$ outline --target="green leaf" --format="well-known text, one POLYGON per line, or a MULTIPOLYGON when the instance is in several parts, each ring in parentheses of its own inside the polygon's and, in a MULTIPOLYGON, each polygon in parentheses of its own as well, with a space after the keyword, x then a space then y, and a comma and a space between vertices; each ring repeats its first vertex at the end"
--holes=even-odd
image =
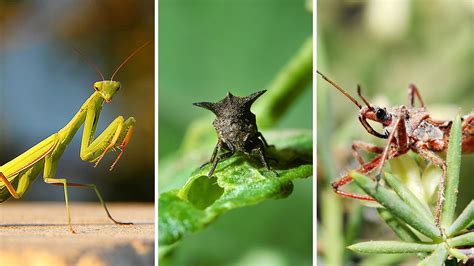
POLYGON ((474 246, 474 232, 470 232, 447 240, 448 245, 452 247, 463 246, 474 246))
POLYGON ((444 263, 448 255, 448 249, 445 244, 439 244, 435 251, 429 256, 427 257, 418 264, 420 266, 434 266, 438 265, 440 266, 444 265, 444 263))
MULTIPOLYGON (((377 208, 377 210, 380 216, 395 233, 401 240, 409 242, 421 242, 421 241, 417 235, 407 226, 392 215, 387 209, 383 208, 377 208)), ((422 259, 427 256, 426 255, 425 253, 418 253, 417 256, 421 259, 422 259)))
POLYGON ((286 134, 287 138, 270 142, 276 145, 276 149, 268 148, 268 157, 276 159, 279 163, 270 165, 278 172, 279 176, 263 167, 258 159, 239 153, 224 161, 220 162, 212 178, 206 177, 210 166, 195 171, 181 189, 177 189, 162 193, 158 198, 159 211, 158 218, 159 246, 171 245, 184 237, 202 230, 219 216, 235 208, 252 205, 268 199, 277 199, 286 197, 291 194, 293 187, 292 179, 304 178, 312 175, 312 134, 308 130, 297 134, 286 134))
POLYGON ((431 252, 436 249, 439 244, 414 243, 409 242, 393 241, 371 241, 367 242, 363 242, 352 245, 348 247, 350 249, 356 252, 365 253, 386 253, 390 254, 395 253, 412 253, 427 252, 431 252))
POLYGON ((425 195, 422 183, 421 178, 420 168, 413 157, 407 154, 402 156, 396 157, 389 160, 389 163, 391 167, 391 173, 399 179, 398 183, 403 183, 405 190, 411 191, 413 195, 416 195, 420 200, 424 200, 424 195, 425 195))
POLYGON ((441 222, 442 226, 445 228, 449 227, 452 223, 454 219, 458 190, 460 167, 461 162, 462 142, 462 136, 461 119, 459 113, 453 122, 450 132, 449 143, 446 162, 447 162, 447 168, 445 190, 444 188, 443 197, 444 199, 442 203, 441 222))
POLYGON ((380 216, 395 233, 401 240, 406 241, 415 242, 419 242, 420 240, 412 230, 407 226, 403 223, 396 219, 387 209, 383 208, 377 208, 377 210, 380 216))
POLYGON ((389 173, 386 173, 384 178, 393 190, 398 194, 400 198, 417 212, 425 216, 429 220, 433 220, 434 218, 428 207, 421 202, 405 185, 400 182, 398 178, 393 175, 389 173))
POLYGON ((383 206, 395 216, 423 234, 433 239, 440 239, 440 231, 435 225, 433 221, 429 220, 415 211, 399 198, 396 194, 380 185, 377 185, 372 179, 357 172, 351 172, 350 174, 354 180, 364 191, 375 199, 383 206))
POLYGON ((474 221, 474 200, 471 200, 471 201, 468 205, 454 222, 451 226, 447 228, 446 233, 449 237, 450 236, 457 233, 471 225, 474 221))
POLYGON ((468 256, 459 250, 455 248, 450 248, 449 250, 449 254, 453 257, 457 259, 458 262, 461 261, 465 264, 469 258, 468 256))

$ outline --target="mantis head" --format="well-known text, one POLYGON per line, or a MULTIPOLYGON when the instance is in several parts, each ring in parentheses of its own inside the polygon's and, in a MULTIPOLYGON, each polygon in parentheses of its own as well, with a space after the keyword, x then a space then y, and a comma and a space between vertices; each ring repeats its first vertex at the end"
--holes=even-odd
POLYGON ((102 98, 108 103, 110 103, 113 97, 120 88, 121 86, 120 82, 111 80, 102 80, 104 81, 99 81, 94 83, 94 87, 95 91, 99 93, 102 98))
POLYGON ((95 64, 87 57, 80 51, 76 48, 73 49, 85 59, 87 63, 88 63, 96 70, 100 77, 101 77, 102 81, 95 82, 93 87, 107 103, 110 103, 115 93, 119 90, 121 86, 120 82, 113 80, 115 76, 122 67, 136 54, 150 43, 150 41, 148 41, 136 49, 126 58, 123 61, 116 69, 111 76, 110 80, 105 80, 104 76, 97 65, 95 64))

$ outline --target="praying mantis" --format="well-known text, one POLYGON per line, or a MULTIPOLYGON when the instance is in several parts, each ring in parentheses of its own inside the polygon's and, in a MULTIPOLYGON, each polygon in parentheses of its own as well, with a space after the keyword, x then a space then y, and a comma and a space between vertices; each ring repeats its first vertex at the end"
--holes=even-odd
POLYGON ((95 69, 103 80, 93 83, 94 91, 69 122, 62 129, 48 137, 14 159, 0 166, 0 203, 12 198, 19 199, 27 192, 33 182, 43 170, 43 179, 45 183, 59 186, 63 186, 65 199, 68 227, 71 232, 75 233, 71 223, 68 196, 68 187, 88 188, 95 192, 109 219, 116 224, 125 225, 133 224, 126 222, 119 222, 112 217, 96 185, 90 184, 71 183, 65 178, 59 178, 55 176, 59 160, 66 148, 82 125, 84 125, 80 152, 80 159, 94 163, 96 167, 108 151, 119 149, 119 153, 109 170, 111 171, 119 160, 131 138, 136 120, 133 116, 125 120, 122 115, 115 118, 101 134, 94 138, 102 107, 104 102, 109 103, 121 87, 120 82, 113 80, 118 71, 137 53, 150 43, 146 42, 130 54, 116 69, 109 80, 106 80, 97 66, 88 61, 95 69))

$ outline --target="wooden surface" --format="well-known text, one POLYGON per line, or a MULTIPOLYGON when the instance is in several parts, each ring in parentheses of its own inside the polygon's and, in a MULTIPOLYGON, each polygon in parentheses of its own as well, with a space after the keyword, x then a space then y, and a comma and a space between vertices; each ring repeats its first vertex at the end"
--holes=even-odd
POLYGON ((115 225, 108 218, 100 203, 70 203, 71 218, 76 234, 72 234, 67 227, 65 204, 61 202, 31 202, 10 201, 0 204, 0 265, 98 265, 154 265, 154 245, 155 241, 154 210, 153 204, 133 203, 112 203, 107 205, 114 219, 124 222, 133 222, 133 225, 115 225))

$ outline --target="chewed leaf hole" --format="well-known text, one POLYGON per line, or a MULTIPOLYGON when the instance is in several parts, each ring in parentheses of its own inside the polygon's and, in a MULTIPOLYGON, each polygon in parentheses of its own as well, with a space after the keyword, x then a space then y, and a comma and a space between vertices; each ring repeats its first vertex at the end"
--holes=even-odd
POLYGON ((212 177, 210 178, 206 176, 200 176, 194 180, 188 187, 187 192, 187 200, 197 208, 203 210, 212 204, 218 199, 220 198, 224 191, 224 189, 217 184, 217 177, 212 177))

